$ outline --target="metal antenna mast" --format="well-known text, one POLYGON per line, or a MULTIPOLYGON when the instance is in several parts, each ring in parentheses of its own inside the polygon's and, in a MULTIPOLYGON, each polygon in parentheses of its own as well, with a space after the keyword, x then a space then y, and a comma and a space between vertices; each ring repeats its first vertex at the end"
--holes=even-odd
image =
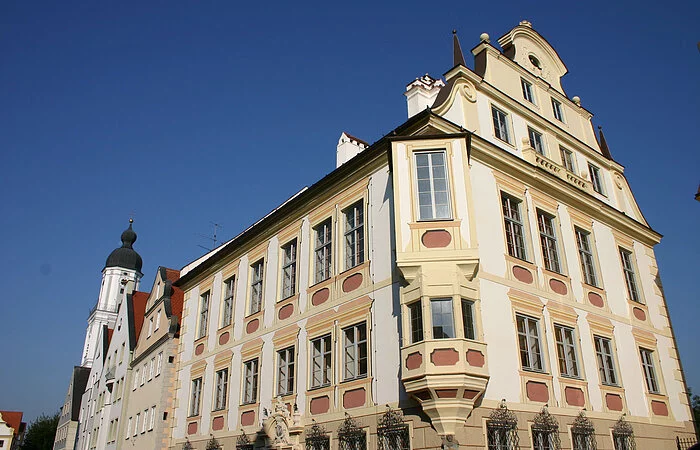
POLYGON ((209 222, 213 227, 213 232, 212 236, 209 236, 197 233, 197 235, 212 242, 213 246, 211 248, 198 244, 198 246, 208 251, 210 251, 218 247, 219 243, 217 235, 218 235, 218 230, 224 228, 221 224, 214 222, 209 222))

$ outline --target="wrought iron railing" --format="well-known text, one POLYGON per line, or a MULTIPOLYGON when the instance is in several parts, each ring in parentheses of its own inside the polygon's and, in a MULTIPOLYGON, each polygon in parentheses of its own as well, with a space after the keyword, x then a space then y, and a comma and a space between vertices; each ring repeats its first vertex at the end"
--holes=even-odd
POLYGON ((694 445, 698 443, 698 440, 695 438, 684 438, 676 437, 677 449, 680 450, 688 450, 694 445))
POLYGON ((508 409, 504 398, 501 402, 498 408, 492 411, 487 422, 487 438, 488 450, 515 450, 519 449, 519 439, 517 431, 517 417, 508 409))
POLYGON ((533 446, 535 450, 560 450, 561 446, 559 434, 559 426, 556 420, 548 411, 547 405, 545 405, 535 417, 534 422, 532 426, 533 446))
POLYGON ((378 424, 377 433, 379 450, 410 450, 410 436, 408 424, 405 423, 402 413, 393 409, 387 404, 387 411, 381 417, 378 424))
POLYGON ((615 450, 636 450, 636 445, 632 426, 625 419, 623 414, 614 426, 612 430, 613 441, 615 450))
POLYGON ((366 432, 355 419, 354 420, 346 411, 345 415, 345 419, 338 430, 339 450, 367 450, 366 432))
POLYGON ((305 444, 306 450, 330 450, 330 439, 324 427, 315 422, 315 420, 312 420, 312 426, 307 429, 306 434, 305 444))
POLYGON ((597 450, 597 444, 595 438, 595 429, 593 423, 585 415, 584 411, 581 411, 578 416, 574 421, 571 428, 571 433, 573 444, 573 450, 597 450))

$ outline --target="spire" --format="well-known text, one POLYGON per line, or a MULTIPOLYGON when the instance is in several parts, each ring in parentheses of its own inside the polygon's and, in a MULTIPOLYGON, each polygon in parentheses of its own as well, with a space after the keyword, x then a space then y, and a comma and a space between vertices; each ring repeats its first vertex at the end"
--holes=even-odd
POLYGON ((608 146, 604 136, 603 131, 601 126, 598 126, 599 134, 599 145, 602 153, 607 159, 612 160, 613 160, 608 146))
POLYGON ((456 30, 453 30, 453 66, 461 65, 466 67, 466 65, 460 44, 458 39, 456 30))
POLYGON ((133 219, 129 218, 129 226, 121 235, 122 246, 114 250, 107 259, 105 267, 118 267, 135 270, 140 272, 142 267, 142 258, 133 248, 133 244, 137 239, 137 235, 133 229, 133 219))

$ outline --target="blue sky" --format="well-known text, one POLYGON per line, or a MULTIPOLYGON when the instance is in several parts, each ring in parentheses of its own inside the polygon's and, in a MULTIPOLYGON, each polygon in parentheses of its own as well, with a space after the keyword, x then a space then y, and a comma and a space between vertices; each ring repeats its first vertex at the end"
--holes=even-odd
POLYGON ((200 255, 212 220, 224 224, 219 236, 230 238, 304 186, 334 169, 336 142, 342 130, 372 142, 406 120, 404 85, 424 73, 440 76, 451 67, 451 29, 457 29, 467 57, 483 31, 495 39, 526 18, 556 48, 570 70, 563 83, 569 97, 577 94, 603 127, 614 157, 622 164, 641 208, 653 228, 665 235, 657 255, 688 382, 700 392, 700 364, 697 346, 699 308, 697 261, 700 256, 700 204, 692 199, 700 181, 698 139, 700 87, 699 2, 580 2, 564 7, 561 2, 351 2, 341 5, 335 2, 170 2, 0 2, 0 243, 3 249, 0 268, 6 283, 0 302, 0 341, 7 359, 0 371, 0 409, 25 410, 27 420, 60 408, 73 364, 78 364, 89 311, 97 299, 103 265, 133 211, 138 239, 135 246, 144 259, 144 288, 149 288, 158 265, 179 268, 200 255))

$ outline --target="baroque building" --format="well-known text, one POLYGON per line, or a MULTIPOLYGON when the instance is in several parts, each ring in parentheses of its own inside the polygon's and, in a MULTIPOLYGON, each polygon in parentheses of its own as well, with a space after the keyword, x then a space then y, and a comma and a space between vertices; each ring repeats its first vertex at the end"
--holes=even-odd
POLYGON ((372 144, 343 132, 337 144, 336 170, 299 192, 236 237, 177 271, 159 267, 150 293, 135 291, 142 276, 132 226, 122 236, 123 246, 108 260, 97 310, 107 313, 91 315, 82 364, 91 368, 82 397, 77 449, 189 449, 394 450, 479 448, 498 449, 675 449, 677 438, 692 438, 694 427, 683 373, 653 251, 662 238, 643 217, 619 163, 579 97, 566 95, 560 80, 568 71, 557 51, 525 20, 493 43, 485 32, 472 50, 474 70, 467 67, 457 36, 453 36, 453 64, 442 80, 426 74, 405 86, 408 120, 372 144))
POLYGON ((626 181, 623 166, 613 158, 601 130, 597 136, 588 111, 577 96, 568 97, 560 82, 568 70, 559 55, 525 20, 493 43, 486 33, 472 50, 474 70, 468 68, 455 35, 453 66, 442 80, 425 75, 406 86, 409 119, 372 145, 343 132, 337 147, 337 169, 301 192, 222 247, 184 268, 176 285, 185 291, 171 448, 196 448, 268 446, 280 448, 487 448, 584 449, 675 448, 675 436, 691 436, 693 425, 681 366, 662 291, 653 248, 662 238, 645 220, 626 181))

